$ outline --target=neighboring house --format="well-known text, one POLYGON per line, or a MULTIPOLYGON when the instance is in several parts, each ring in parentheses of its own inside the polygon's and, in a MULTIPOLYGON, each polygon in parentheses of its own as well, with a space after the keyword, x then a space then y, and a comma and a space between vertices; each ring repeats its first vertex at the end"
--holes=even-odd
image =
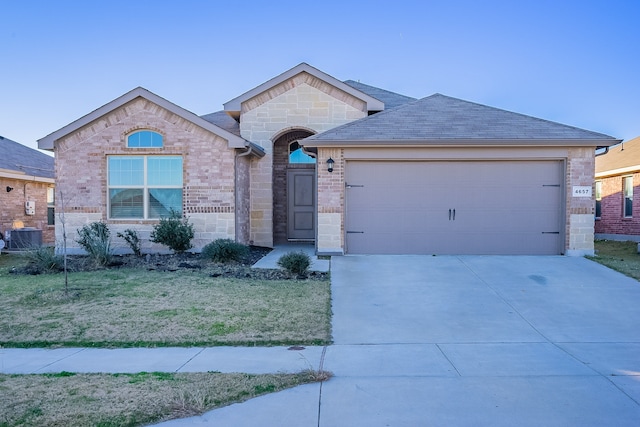
POLYGON ((371 253, 469 254, 593 254, 594 204, 593 195, 573 190, 593 186, 594 150, 620 142, 610 136, 436 94, 419 100, 352 81, 341 81, 303 63, 225 103, 224 110, 200 117, 144 89, 137 88, 40 140, 39 148, 55 151, 58 191, 65 196, 65 215, 71 242, 76 229, 89 221, 105 221, 114 233, 131 227, 145 238, 145 252, 162 249, 147 242, 153 225, 172 208, 179 210, 196 226, 195 249, 217 238, 232 238, 241 242, 267 247, 290 241, 315 241, 318 254, 371 253))
POLYGON ((640 241, 640 190, 636 188, 640 183, 640 136, 629 141, 610 147, 607 152, 596 157, 595 166, 595 178, 596 216, 595 229, 596 237, 603 239, 640 241))
POLYGON ((42 232, 22 231, 14 234, 14 244, 23 247, 27 244, 27 235, 37 235, 36 241, 53 245, 55 241, 54 224, 54 158, 38 151, 20 144, 7 138, 0 136, 0 231, 7 240, 13 229, 31 229, 42 230, 42 232))

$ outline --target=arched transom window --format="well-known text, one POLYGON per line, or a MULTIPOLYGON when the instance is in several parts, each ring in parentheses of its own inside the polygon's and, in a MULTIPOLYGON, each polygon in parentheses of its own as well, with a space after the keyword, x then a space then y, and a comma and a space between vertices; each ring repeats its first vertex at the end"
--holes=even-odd
POLYGON ((161 148, 163 145, 163 136, 159 133, 148 130, 142 130, 130 134, 127 138, 127 148, 161 148))
POLYGON ((299 164, 301 163, 310 164, 316 163, 316 159, 308 154, 304 153, 302 148, 296 140, 289 145, 289 164, 299 164))

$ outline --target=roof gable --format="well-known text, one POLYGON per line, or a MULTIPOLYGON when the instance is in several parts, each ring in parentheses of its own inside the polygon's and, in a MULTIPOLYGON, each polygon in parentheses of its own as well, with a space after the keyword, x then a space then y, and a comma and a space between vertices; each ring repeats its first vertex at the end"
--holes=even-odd
POLYGON ((236 117, 241 110, 242 103, 251 99, 261 94, 302 73, 306 73, 348 94, 364 102, 368 111, 382 111, 385 107, 383 102, 353 87, 348 85, 321 71, 305 63, 300 64, 239 96, 229 101, 224 104, 224 110, 236 117))
POLYGON ((640 170, 640 136, 629 141, 610 147, 607 153, 596 157, 595 164, 595 173, 601 175, 612 175, 626 173, 636 170, 640 170))
POLYGON ((13 171, 19 174, 25 174, 25 176, 33 176, 54 179, 54 158, 50 156, 6 138, 0 136, 0 169, 13 171))
POLYGON ((340 142, 415 142, 462 141, 469 142, 508 141, 513 142, 538 141, 579 141, 583 146, 585 141, 593 141, 592 145, 601 145, 608 146, 618 142, 613 137, 598 133, 488 106, 438 94, 399 106, 310 137, 305 140, 306 146, 325 145, 340 142))
POLYGON ((228 141, 229 148, 244 148, 249 146, 249 143, 240 137, 192 113, 141 87, 138 87, 108 103, 88 114, 53 133, 37 141, 40 149, 53 150, 55 141, 74 132, 97 119, 121 107, 131 101, 140 97, 152 102, 181 117, 219 136, 228 141))

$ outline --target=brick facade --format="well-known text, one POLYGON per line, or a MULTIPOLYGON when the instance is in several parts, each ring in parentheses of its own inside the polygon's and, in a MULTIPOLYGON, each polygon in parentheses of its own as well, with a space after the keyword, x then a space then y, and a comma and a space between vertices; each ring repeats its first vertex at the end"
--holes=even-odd
POLYGON ((595 233, 605 235, 637 236, 640 240, 640 187, 640 172, 635 171, 622 175, 599 178, 596 180, 601 182, 601 217, 596 219, 595 224, 595 233), (634 189, 633 194, 633 202, 632 217, 628 218, 624 217, 624 211, 623 178, 626 176, 632 176, 634 189))
MULTIPOLYGON (((114 237, 118 231, 128 228, 136 230, 144 239, 143 251, 160 251, 167 248, 149 243, 148 237, 157 220, 111 220, 107 214, 107 157, 114 155, 177 155, 183 158, 183 212, 192 222, 196 231, 193 243, 196 249, 217 238, 235 238, 235 150, 229 149, 226 140, 143 98, 137 98, 57 141, 55 148, 57 185, 60 190, 56 202, 57 212, 62 212, 62 204, 64 199, 68 246, 72 251, 78 246, 75 242, 76 230, 86 223, 93 221, 105 221, 109 226, 114 237), (126 148, 126 135, 138 129, 147 129, 163 134, 164 144, 162 148, 126 148)), ((62 230, 59 223, 56 227, 56 237, 59 242, 62 238, 62 230)))
POLYGON ((53 225, 48 225, 47 205, 47 193, 48 189, 53 187, 53 184, 0 177, 0 216, 0 232, 4 235, 13 228, 14 221, 19 221, 23 223, 24 227, 31 227, 42 230, 42 238, 43 244, 53 245, 55 241, 55 230, 53 225), (25 201, 31 201, 35 202, 35 215, 27 215, 25 211, 25 201), (11 192, 6 192, 6 187, 14 188, 11 192))

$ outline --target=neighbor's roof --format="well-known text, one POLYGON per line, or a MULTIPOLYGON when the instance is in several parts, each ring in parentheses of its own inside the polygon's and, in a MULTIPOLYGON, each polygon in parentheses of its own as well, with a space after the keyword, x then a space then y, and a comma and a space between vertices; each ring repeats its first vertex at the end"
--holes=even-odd
POLYGON ((32 180, 35 177, 46 178, 48 182, 53 182, 54 174, 54 158, 48 155, 4 137, 0 136, 0 170, 0 175, 7 176, 18 179, 28 179, 32 180))
POLYGON ((38 141, 39 148, 50 150, 54 149, 54 142, 59 139, 73 132, 116 109, 139 97, 143 98, 158 105, 175 114, 227 140, 230 148, 242 148, 249 147, 249 142, 234 134, 206 120, 183 108, 178 106, 159 96, 141 87, 138 87, 108 103, 88 114, 38 141))
POLYGON ((449 144, 506 144, 548 141, 557 144, 569 145, 610 146, 620 141, 611 136, 496 108, 439 94, 435 94, 428 97, 399 106, 335 128, 304 139, 304 145, 311 147, 316 146, 406 144, 444 143, 449 144))
POLYGON ((382 111, 385 107, 382 101, 371 96, 366 93, 351 86, 305 63, 300 64, 256 87, 229 101, 224 104, 224 110, 232 114, 236 113, 241 111, 241 104, 250 99, 265 92, 299 74, 305 72, 345 92, 366 103, 368 111, 382 111))
POLYGON ((596 176, 614 175, 628 173, 636 170, 640 170, 640 136, 631 140, 611 147, 607 153, 596 157, 595 164, 595 168, 596 176))
POLYGON ((379 100, 384 103, 385 110, 387 110, 417 100, 414 98, 365 84, 351 80, 346 80, 344 83, 379 100))

